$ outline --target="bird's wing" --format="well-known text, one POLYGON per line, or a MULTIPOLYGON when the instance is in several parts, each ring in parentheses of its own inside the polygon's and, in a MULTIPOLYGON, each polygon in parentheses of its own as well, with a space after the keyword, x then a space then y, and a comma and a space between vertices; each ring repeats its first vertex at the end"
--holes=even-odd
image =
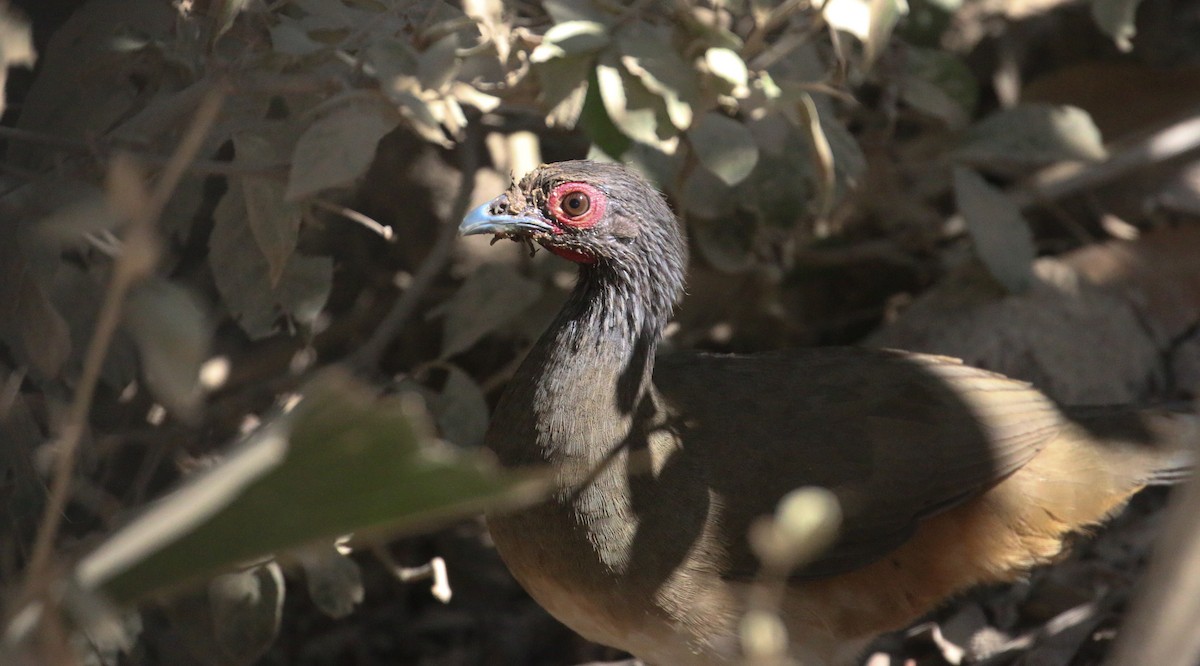
POLYGON ((780 497, 800 486, 815 485, 829 488, 838 496, 844 516, 839 540, 829 551, 801 571, 802 576, 829 575, 861 566, 885 554, 910 536, 918 521, 977 495, 1030 461, 1060 430, 1064 419, 1055 405, 1028 384, 964 365, 950 358, 884 350, 823 348, 744 356, 675 354, 659 357, 653 379, 684 450, 699 460, 727 548, 719 567, 730 578, 753 577, 759 565, 746 543, 745 532, 755 517, 773 512, 780 497))

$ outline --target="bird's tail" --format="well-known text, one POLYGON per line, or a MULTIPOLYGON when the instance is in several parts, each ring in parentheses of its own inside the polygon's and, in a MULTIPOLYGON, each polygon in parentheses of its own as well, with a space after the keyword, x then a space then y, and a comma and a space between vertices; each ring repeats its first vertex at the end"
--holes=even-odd
POLYGON ((1193 474, 1200 451, 1200 414, 1195 413, 1190 402, 1145 408, 1086 407, 1069 409, 1065 412, 1077 425, 1090 433, 1098 440, 1123 451, 1131 466, 1129 471, 1141 474, 1140 482, 1145 485, 1169 485, 1186 480, 1193 474))

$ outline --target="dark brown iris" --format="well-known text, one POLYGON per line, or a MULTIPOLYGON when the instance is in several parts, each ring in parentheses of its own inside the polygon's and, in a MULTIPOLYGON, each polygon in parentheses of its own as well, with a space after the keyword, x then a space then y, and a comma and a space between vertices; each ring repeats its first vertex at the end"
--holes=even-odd
POLYGON ((563 213, 570 217, 578 217, 587 213, 590 208, 590 199, 587 194, 580 191, 573 191, 564 196, 561 202, 561 209, 563 213))

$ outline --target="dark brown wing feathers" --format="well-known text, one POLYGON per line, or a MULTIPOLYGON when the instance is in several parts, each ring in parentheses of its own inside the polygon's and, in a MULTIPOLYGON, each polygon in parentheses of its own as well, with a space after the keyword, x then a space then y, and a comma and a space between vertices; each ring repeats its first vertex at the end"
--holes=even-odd
POLYGON ((825 348, 746 356, 680 354, 660 356, 654 378, 667 410, 680 417, 678 429, 684 447, 700 458, 709 486, 717 496, 722 530, 730 536, 726 576, 751 577, 759 566, 741 536, 756 516, 771 512, 781 496, 801 485, 819 485, 832 489, 841 500, 844 519, 841 538, 829 552, 805 569, 804 575, 825 575, 848 570, 876 559, 905 540, 920 519, 972 498, 1026 463, 1059 431, 1062 420, 1054 405, 1027 384, 966 366, 950 358, 878 350, 825 348), (745 464, 722 465, 732 459, 745 464))

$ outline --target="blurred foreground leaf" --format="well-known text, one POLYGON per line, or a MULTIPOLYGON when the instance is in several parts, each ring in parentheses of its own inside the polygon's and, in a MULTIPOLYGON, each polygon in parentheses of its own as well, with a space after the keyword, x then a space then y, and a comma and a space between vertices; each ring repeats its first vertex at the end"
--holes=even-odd
POLYGON ((502 500, 517 501, 535 489, 530 476, 503 475, 481 457, 456 450, 427 435, 420 405, 410 394, 380 398, 340 370, 329 370, 312 380, 294 411, 271 421, 243 441, 221 462, 154 504, 83 559, 74 571, 78 582, 84 589, 99 589, 120 602, 128 602, 227 569, 239 563, 352 532, 410 532, 469 516, 502 500))

